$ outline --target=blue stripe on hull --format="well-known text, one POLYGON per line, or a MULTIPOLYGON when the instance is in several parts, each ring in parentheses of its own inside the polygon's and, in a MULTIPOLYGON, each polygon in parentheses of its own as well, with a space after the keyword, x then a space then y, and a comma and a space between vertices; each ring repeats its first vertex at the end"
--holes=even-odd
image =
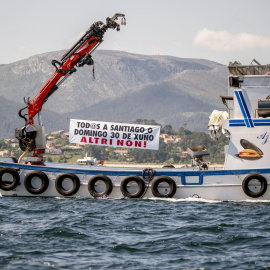
POLYGON ((228 126, 247 126, 244 124, 231 124, 228 126))
POLYGON ((245 126, 245 124, 244 120, 229 120, 229 126, 245 126))
POLYGON ((256 123, 270 123, 270 119, 254 119, 253 122, 256 123))
POLYGON ((244 118, 245 123, 248 128, 250 127, 250 124, 248 120, 247 119, 247 115, 243 105, 242 102, 239 92, 241 91, 235 91, 235 94, 239 104, 241 110, 244 118))
POLYGON ((253 120, 252 122, 251 116, 250 114, 244 98, 242 91, 239 91, 240 98, 244 107, 247 117, 247 119, 250 125, 250 127, 254 127, 253 120))
MULTIPOLYGON (((203 176, 211 176, 234 175, 242 175, 249 174, 253 173, 262 174, 270 173, 270 168, 265 169, 246 169, 232 170, 194 171, 185 171, 173 169, 170 171, 166 170, 162 171, 156 171, 155 176, 163 176, 180 177, 182 185, 203 185, 203 176), (192 183, 187 183, 185 178, 191 176, 198 176, 198 182, 192 183)), ((58 173, 71 172, 75 174, 83 174, 94 175, 103 174, 109 176, 127 176, 131 175, 142 176, 143 169, 139 170, 138 169, 134 170, 125 170, 120 167, 118 171, 116 170, 111 170, 107 169, 103 170, 99 170, 95 168, 85 169, 59 168, 55 167, 39 166, 34 166, 22 164, 10 163, 4 163, 0 162, 0 166, 6 167, 17 168, 27 170, 39 170, 45 172, 51 172, 58 173)))
MULTIPOLYGON (((252 119, 254 127, 255 126, 270 126, 270 120, 256 119, 252 119)), ((229 120, 229 126, 234 127, 245 126, 245 124, 244 120, 229 120)))
POLYGON ((240 120, 236 119, 238 120, 230 120, 229 119, 230 123, 235 123, 238 124, 236 123, 240 124, 244 124, 244 120, 240 120))
MULTIPOLYGON (((253 119, 252 119, 249 111, 245 100, 243 95, 242 91, 235 91, 235 94, 241 110, 242 114, 243 114, 244 120, 243 120, 245 124, 248 128, 254 128, 254 124, 253 119)), ((232 125, 230 121, 230 126, 243 126, 242 122, 240 125, 239 123, 237 124, 232 125)))
POLYGON ((270 123, 255 123, 255 126, 270 126, 270 123))

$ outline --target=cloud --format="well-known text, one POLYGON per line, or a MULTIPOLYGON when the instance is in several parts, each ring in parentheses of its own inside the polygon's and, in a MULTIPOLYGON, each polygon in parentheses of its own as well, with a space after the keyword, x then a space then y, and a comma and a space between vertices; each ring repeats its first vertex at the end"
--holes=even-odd
POLYGON ((227 31, 216 31, 205 28, 199 31, 198 31, 194 39, 194 44, 205 48, 212 51, 225 52, 244 50, 259 49, 270 49, 270 38, 258 35, 251 34, 247 33, 242 33, 234 34, 227 31))

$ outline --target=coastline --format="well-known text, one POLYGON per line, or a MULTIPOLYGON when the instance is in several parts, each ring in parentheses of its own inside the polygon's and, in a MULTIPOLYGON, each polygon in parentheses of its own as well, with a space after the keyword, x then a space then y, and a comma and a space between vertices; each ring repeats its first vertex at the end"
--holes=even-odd
MULTIPOLYGON (((191 165, 189 164, 174 164, 156 163, 138 163, 120 162, 104 162, 104 167, 123 167, 142 168, 162 168, 165 166, 172 165, 176 168, 191 168, 191 165)), ((212 164, 208 167, 215 168, 223 168, 223 164, 212 164)))

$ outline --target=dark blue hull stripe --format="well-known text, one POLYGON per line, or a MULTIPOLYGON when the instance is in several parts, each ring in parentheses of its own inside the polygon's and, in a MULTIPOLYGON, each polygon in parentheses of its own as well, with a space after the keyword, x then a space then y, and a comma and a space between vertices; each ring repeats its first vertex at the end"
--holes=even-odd
POLYGON ((244 124, 231 124, 228 126, 247 126, 244 124))
POLYGON ((239 91, 240 98, 241 100, 247 115, 247 117, 251 128, 252 127, 253 129, 254 125, 253 122, 251 118, 251 116, 245 101, 242 91, 239 91))
POLYGON ((244 121, 247 127, 250 128, 250 127, 253 128, 254 126, 254 124, 251 118, 251 116, 246 103, 243 95, 242 91, 235 91, 235 94, 241 110, 244 118, 244 121))
POLYGON ((270 123, 256 123, 255 126, 270 126, 270 123))
POLYGON ((256 123, 270 123, 270 119, 254 119, 253 122, 256 123))
MULTIPOLYGON (((163 176, 180 177, 182 185, 202 185, 204 176, 211 176, 234 175, 243 175, 255 173, 260 174, 265 174, 270 173, 270 168, 265 169, 250 169, 228 170, 190 171, 179 170, 173 169, 171 171, 167 170, 161 171, 156 171, 155 176, 163 176), (192 183, 187 183, 185 178, 189 176, 198 176, 198 182, 192 183)), ((115 170, 115 171, 109 169, 103 170, 99 170, 95 168, 83 169, 61 168, 56 167, 38 166, 34 166, 22 164, 10 163, 6 163, 0 162, 0 167, 6 167, 22 169, 27 170, 37 170, 45 172, 63 173, 67 172, 71 172, 75 174, 83 174, 94 175, 103 174, 109 176, 127 176, 134 175, 142 177, 143 167, 141 170, 135 169, 137 170, 125 170, 119 167, 119 171, 115 170)))
MULTIPOLYGON (((258 119, 250 119, 253 121, 253 125, 256 126, 270 126, 270 120, 258 119)), ((245 126, 245 124, 244 120, 229 120, 229 126, 245 126)))
POLYGON ((229 120, 231 124, 232 123, 238 124, 236 123, 240 124, 244 124, 244 120, 240 120, 238 119, 236 120, 229 120))
POLYGON ((239 93, 239 91, 235 91, 236 96, 241 110, 244 118, 245 123, 248 128, 250 127, 249 121, 247 119, 247 115, 241 100, 239 93))

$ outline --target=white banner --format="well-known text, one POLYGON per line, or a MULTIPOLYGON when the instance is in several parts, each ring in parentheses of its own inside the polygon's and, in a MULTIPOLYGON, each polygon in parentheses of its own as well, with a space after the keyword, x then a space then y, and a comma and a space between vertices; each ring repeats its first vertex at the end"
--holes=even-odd
POLYGON ((75 143, 106 146, 145 149, 158 150, 159 144, 160 126, 141 125, 133 124, 115 123, 95 121, 88 121, 84 120, 70 119, 69 143, 75 143))

